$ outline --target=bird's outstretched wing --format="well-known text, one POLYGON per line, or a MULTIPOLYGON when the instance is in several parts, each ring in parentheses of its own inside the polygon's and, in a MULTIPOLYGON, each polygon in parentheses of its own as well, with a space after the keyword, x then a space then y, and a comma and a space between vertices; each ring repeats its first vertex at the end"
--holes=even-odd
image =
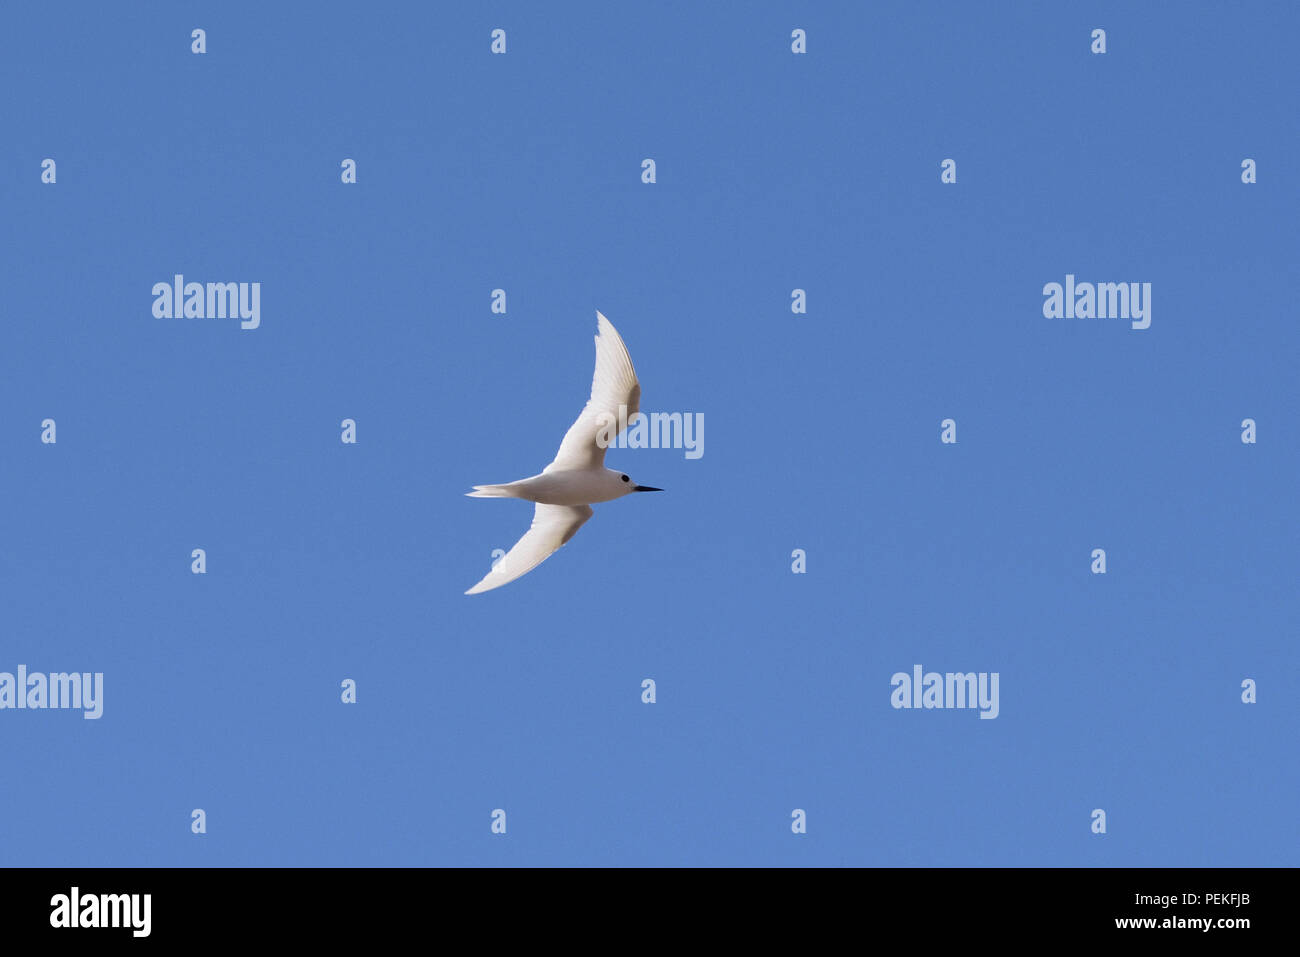
POLYGON ((603 467, 606 449, 596 440, 603 427, 602 415, 610 416, 615 424, 605 432, 611 440, 617 433, 620 406, 625 406, 627 420, 639 411, 640 388, 627 348, 613 325, 598 311, 598 334, 595 338, 596 360, 590 399, 566 434, 553 462, 545 468, 544 472, 590 469, 603 467))
POLYGON ((538 503, 535 507, 534 519, 528 531, 481 581, 464 593, 476 594, 497 588, 515 580, 533 569, 568 541, 594 513, 590 506, 564 506, 538 503))

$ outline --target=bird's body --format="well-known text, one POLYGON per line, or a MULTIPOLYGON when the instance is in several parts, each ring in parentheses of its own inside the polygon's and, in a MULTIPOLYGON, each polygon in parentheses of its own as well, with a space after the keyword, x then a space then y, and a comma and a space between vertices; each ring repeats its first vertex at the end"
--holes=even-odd
POLYGON ((640 386, 626 348, 619 334, 604 316, 597 311, 596 363, 590 400, 566 434, 554 460, 538 475, 504 484, 475 486, 470 497, 522 499, 536 503, 532 527, 485 577, 465 594, 476 594, 502 586, 529 572, 567 542, 593 513, 590 504, 605 502, 636 492, 660 490, 632 482, 629 475, 604 467, 605 448, 617 434, 619 424, 625 425, 639 410, 640 386))
POLYGON ((523 499, 537 503, 556 505, 583 505, 611 501, 637 489, 628 489, 628 480, 623 480, 623 473, 602 467, 592 469, 546 472, 524 479, 502 485, 475 487, 475 491, 467 494, 471 497, 506 497, 523 499))

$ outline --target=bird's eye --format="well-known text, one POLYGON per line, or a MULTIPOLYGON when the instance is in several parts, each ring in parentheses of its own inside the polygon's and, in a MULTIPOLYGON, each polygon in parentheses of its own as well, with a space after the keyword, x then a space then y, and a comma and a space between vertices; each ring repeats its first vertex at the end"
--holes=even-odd
POLYGON ((623 475, 622 474, 621 479, 624 483, 629 481, 629 476, 627 475, 623 475))

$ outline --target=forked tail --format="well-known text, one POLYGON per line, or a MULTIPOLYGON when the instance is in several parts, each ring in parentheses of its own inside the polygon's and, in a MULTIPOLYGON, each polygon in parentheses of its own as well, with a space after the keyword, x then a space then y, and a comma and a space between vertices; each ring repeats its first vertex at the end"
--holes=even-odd
POLYGON ((515 482, 502 485, 479 485, 473 486, 474 491, 465 494, 470 497, 480 497, 484 498, 497 497, 518 497, 514 488, 515 482))

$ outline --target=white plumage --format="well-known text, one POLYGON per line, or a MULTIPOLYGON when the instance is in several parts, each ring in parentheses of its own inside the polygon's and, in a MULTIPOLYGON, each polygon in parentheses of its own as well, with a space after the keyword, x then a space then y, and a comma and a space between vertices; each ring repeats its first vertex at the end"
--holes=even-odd
POLYGON ((604 468, 605 448, 603 440, 616 436, 619 424, 626 424, 639 410, 640 386, 626 346, 613 324, 597 311, 596 360, 590 399, 565 435, 553 461, 539 475, 506 484, 475 486, 469 496, 518 498, 536 502, 533 521, 528 531, 482 580, 465 593, 476 594, 497 588, 525 575, 567 542, 592 515, 591 503, 609 501, 634 492, 660 490, 635 484, 627 474, 604 468))

